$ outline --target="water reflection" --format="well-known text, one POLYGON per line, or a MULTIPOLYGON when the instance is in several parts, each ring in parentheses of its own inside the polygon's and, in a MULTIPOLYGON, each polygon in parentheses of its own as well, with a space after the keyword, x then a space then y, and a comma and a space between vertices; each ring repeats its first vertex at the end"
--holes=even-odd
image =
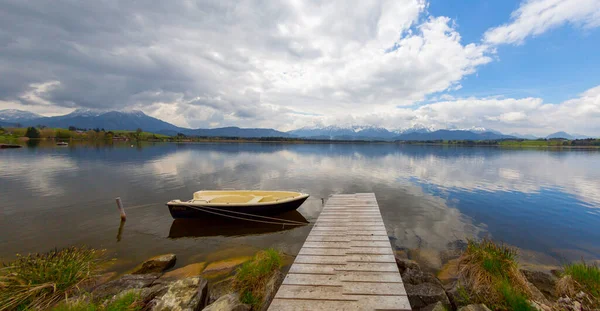
POLYGON ((195 191, 203 189, 289 189, 310 193, 312 197, 298 211, 310 222, 317 217, 322 207, 321 199, 335 193, 375 192, 386 226, 396 248, 403 249, 418 249, 442 252, 466 238, 485 235, 559 259, 600 258, 600 252, 600 167, 600 153, 587 151, 506 150, 495 148, 474 148, 396 145, 392 144, 338 144, 328 145, 306 144, 180 144, 102 145, 70 144, 69 149, 41 144, 36 148, 0 150, 0 191, 2 214, 0 229, 0 257, 9 257, 18 252, 37 251, 80 243, 117 250, 120 257, 143 260, 142 256, 165 252, 204 254, 230 243, 243 243, 259 247, 278 246, 293 254, 298 251, 311 227, 272 231, 240 225, 220 230, 220 226, 181 224, 172 221, 163 203, 172 199, 187 199, 195 191), (122 197, 129 217, 120 242, 116 244, 113 233, 118 231, 118 214, 113 202, 116 196, 122 197))
MULTIPOLYGON (((172 223, 169 233, 169 238, 196 237, 225 236, 235 236, 256 235, 279 232, 293 229, 299 227, 296 225, 291 225, 271 224, 246 220, 235 219, 216 216, 207 215, 207 217, 195 219, 175 219, 172 223)), ((286 213, 276 216, 277 219, 288 220, 308 224, 308 221, 297 211, 291 211, 286 213)))

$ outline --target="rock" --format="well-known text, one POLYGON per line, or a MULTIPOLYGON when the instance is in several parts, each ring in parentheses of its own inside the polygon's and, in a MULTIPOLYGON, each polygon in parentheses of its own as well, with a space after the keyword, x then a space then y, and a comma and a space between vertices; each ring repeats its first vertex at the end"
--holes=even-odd
POLYGON ((553 311, 552 307, 549 306, 538 302, 529 300, 530 305, 536 310, 543 311, 553 311))
POLYGON ((248 311, 252 308, 248 305, 240 302, 239 297, 237 293, 232 293, 220 297, 220 298, 213 303, 201 310, 206 311, 248 311))
POLYGON ((548 299, 554 301, 558 298, 555 291, 556 282, 556 278, 552 275, 543 272, 537 271, 521 270, 526 279, 531 283, 548 299))
POLYGON ((450 302, 447 296, 445 291, 440 284, 430 283, 424 283, 416 285, 410 284, 405 283, 405 287, 409 300, 411 307, 414 309, 422 308, 435 303, 440 302, 446 306, 450 306, 450 302))
POLYGON ((423 271, 417 269, 407 268, 401 275, 404 283, 407 284, 418 285, 424 283, 432 283, 438 285, 442 287, 441 283, 433 274, 429 273, 421 272, 423 271))
POLYGON ((121 292, 131 289, 139 289, 149 287, 157 280, 160 274, 153 273, 151 274, 128 274, 121 277, 117 279, 103 284, 96 287, 92 292, 95 298, 103 298, 116 295, 121 292))
POLYGON ((434 249, 420 248, 422 249, 409 250, 409 257, 421 264, 422 268, 431 271, 435 271, 439 270, 442 266, 442 260, 440 254, 440 252, 434 249))
POLYGON ((226 295, 233 292, 233 288, 232 285, 234 278, 235 277, 230 277, 213 283, 209 283, 209 302, 207 303, 211 304, 214 302, 222 296, 226 295))
POLYGON ((545 305, 550 305, 551 303, 541 292, 538 288, 531 283, 527 281, 527 285, 531 294, 531 300, 538 302, 545 305))
POLYGON ((472 304, 470 305, 469 305, 459 308, 458 311, 492 311, 483 304, 472 304))
POLYGON ((241 264, 253 258, 252 257, 246 256, 239 257, 210 263, 204 270, 202 274, 203 276, 212 278, 221 275, 226 274, 232 271, 236 267, 241 264))
POLYGON ((97 287, 105 283, 114 278, 118 274, 115 272, 107 272, 109 273, 104 273, 94 277, 89 280, 86 281, 82 283, 84 284, 79 285, 79 291, 82 292, 90 292, 97 287))
POLYGON ((150 302, 151 310, 164 311, 170 310, 177 311, 193 311, 200 310, 205 307, 208 296, 208 285, 206 280, 200 277, 191 277, 173 282, 168 285, 164 294, 154 299, 150 302))
POLYGON ((419 264, 416 262, 412 260, 407 259, 400 257, 396 254, 395 257, 396 263, 401 274, 404 273, 407 268, 409 268, 417 270, 421 270, 419 264))
POLYGON ((420 309, 419 311, 445 311, 447 310, 443 303, 441 302, 437 302, 437 303, 429 305, 425 307, 420 309))
POLYGON ((206 265, 204 261, 199 263, 194 263, 165 273, 159 278, 163 279, 167 279, 172 280, 181 279, 189 277, 200 276, 206 265))
POLYGON ((175 254, 165 254, 159 256, 153 257, 145 261, 132 272, 132 274, 142 274, 162 272, 174 266, 176 262, 176 258, 175 254))
POLYGON ((447 262, 438 273, 437 277, 443 284, 447 284, 456 281, 458 278, 458 259, 452 259, 447 262))
POLYGON ((457 309, 461 307, 469 304, 469 294, 464 290, 459 290, 460 285, 459 281, 451 284, 446 285, 445 290, 446 288, 446 293, 454 309, 457 309))
POLYGON ((269 279, 265 285, 264 294, 261 304, 261 310, 266 311, 277 292, 278 289, 282 282, 283 282, 284 276, 281 272, 277 270, 269 279))

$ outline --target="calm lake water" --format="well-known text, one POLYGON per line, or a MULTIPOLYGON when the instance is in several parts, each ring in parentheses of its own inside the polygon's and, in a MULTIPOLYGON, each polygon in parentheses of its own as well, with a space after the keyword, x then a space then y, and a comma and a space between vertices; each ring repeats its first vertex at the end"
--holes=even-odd
POLYGON ((488 236, 521 248, 524 260, 544 264, 560 264, 563 260, 600 259, 600 151, 511 150, 488 147, 480 148, 378 144, 146 144, 136 147, 127 145, 97 146, 80 143, 65 148, 43 143, 36 147, 0 151, 0 260, 10 260, 18 253, 39 252, 72 245, 84 245, 107 249, 110 255, 118 259, 115 269, 122 271, 153 255, 170 252, 178 254, 178 266, 203 260, 215 260, 236 255, 248 255, 261 248, 276 247, 291 255, 297 254, 311 228, 307 226, 297 228, 208 221, 190 222, 173 221, 164 203, 172 199, 189 199, 194 191, 202 189, 288 189, 309 193, 312 197, 291 217, 315 221, 322 207, 322 199, 336 193, 375 192, 394 248, 427 254, 432 266, 438 266, 447 251, 455 248, 467 238, 488 236), (119 238, 119 216, 114 200, 118 195, 123 199, 128 216, 119 238))

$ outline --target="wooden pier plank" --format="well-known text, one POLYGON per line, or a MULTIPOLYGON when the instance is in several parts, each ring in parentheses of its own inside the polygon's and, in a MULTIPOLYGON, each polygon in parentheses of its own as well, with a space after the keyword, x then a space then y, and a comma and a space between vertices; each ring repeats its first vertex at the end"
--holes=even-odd
POLYGON ((371 193, 361 194, 333 195, 327 202, 272 302, 268 310, 411 310, 407 295, 400 275, 375 196, 371 193))

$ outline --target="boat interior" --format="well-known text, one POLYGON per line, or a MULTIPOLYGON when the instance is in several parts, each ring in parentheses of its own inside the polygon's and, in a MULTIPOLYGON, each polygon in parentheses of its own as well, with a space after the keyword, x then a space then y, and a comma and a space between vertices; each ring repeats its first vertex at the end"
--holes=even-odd
POLYGON ((292 199, 303 196, 303 193, 284 191, 199 191, 194 193, 194 198, 188 202, 192 203, 233 204, 252 204, 276 202, 279 201, 292 199))

